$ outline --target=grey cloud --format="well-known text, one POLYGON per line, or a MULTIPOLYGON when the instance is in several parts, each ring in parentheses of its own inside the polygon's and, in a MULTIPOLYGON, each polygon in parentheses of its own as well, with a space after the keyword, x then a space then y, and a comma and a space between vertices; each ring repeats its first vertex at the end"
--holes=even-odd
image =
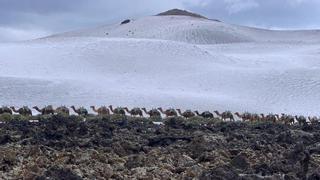
POLYGON ((206 15, 210 17, 217 18, 232 23, 247 25, 261 26, 269 28, 276 27, 284 29, 301 29, 313 27, 318 28, 320 27, 320 1, 316 0, 209 0, 204 2, 206 2, 206 6, 198 6, 188 7, 191 9, 206 15), (245 2, 247 4, 247 8, 243 8, 245 2), (232 11, 231 7, 236 10, 232 11))
POLYGON ((9 26, 10 28, 14 27, 19 28, 34 27, 36 26, 55 31, 62 31, 70 29, 74 29, 88 26, 111 22, 127 17, 137 17, 151 14, 157 12, 166 10, 172 7, 182 7, 182 1, 162 0, 163 1, 154 0, 137 0, 133 1, 129 0, 116 0, 112 1, 108 0, 0 0, 0 26, 4 27, 9 26))

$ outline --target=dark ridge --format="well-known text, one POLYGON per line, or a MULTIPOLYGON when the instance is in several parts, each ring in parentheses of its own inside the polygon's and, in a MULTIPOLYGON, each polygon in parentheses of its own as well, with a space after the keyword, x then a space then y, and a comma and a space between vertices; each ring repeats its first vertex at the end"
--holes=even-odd
POLYGON ((187 10, 173 9, 171 10, 169 10, 165 12, 159 14, 156 16, 167 16, 172 15, 187 16, 198 18, 208 19, 208 18, 198 14, 186 11, 187 10))

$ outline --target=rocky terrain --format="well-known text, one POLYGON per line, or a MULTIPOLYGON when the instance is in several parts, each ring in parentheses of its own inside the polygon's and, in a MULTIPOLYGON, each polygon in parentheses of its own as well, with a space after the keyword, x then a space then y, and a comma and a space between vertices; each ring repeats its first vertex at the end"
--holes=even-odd
POLYGON ((40 122, 31 122, 23 120, 18 116, 11 117, 7 116, 1 116, 0 133, 0 179, 73 179, 77 180, 84 179, 320 179, 320 125, 289 126, 281 124, 261 123, 223 122, 216 119, 208 120, 197 118, 187 120, 182 118, 172 118, 164 120, 164 124, 160 125, 151 119, 143 119, 117 116, 99 117, 89 117, 84 121, 82 117, 54 115, 33 117, 40 122))

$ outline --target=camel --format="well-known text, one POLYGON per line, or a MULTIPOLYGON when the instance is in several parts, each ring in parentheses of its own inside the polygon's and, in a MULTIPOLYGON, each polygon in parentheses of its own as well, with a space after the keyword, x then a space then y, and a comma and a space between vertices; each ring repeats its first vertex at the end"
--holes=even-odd
POLYGON ((141 109, 139 108, 134 108, 130 110, 126 107, 123 109, 132 116, 138 116, 143 117, 143 113, 141 109))
POLYGON ((303 125, 307 123, 307 119, 303 116, 299 116, 299 118, 296 114, 295 118, 299 124, 299 125, 303 125))
POLYGON ((74 109, 72 110, 80 116, 87 116, 88 114, 87 108, 86 110, 84 107, 81 107, 77 109, 76 110, 75 106, 71 106, 71 109, 74 109))
POLYGON ((319 119, 318 118, 314 116, 315 117, 308 117, 308 121, 309 120, 311 124, 318 124, 319 123, 319 119))
POLYGON ((142 108, 143 111, 151 117, 161 117, 161 113, 156 109, 153 109, 149 111, 146 110, 146 108, 142 108))
POLYGON ((280 119, 280 121, 284 122, 284 124, 289 124, 287 125, 292 124, 293 124, 295 119, 293 116, 284 114, 285 113, 280 114, 282 115, 280 119))
POLYGON ((165 111, 164 112, 162 108, 158 108, 158 109, 161 113, 166 115, 166 117, 172 117, 172 116, 176 117, 177 115, 177 114, 176 110, 175 110, 171 108, 172 109, 168 109, 165 111))
POLYGON ((201 114, 197 111, 195 111, 195 114, 198 116, 200 116, 204 118, 214 118, 214 116, 211 112, 207 111, 201 113, 201 114))
POLYGON ((52 106, 53 105, 48 105, 50 106, 45 106, 44 108, 40 109, 36 106, 35 106, 32 108, 36 110, 43 115, 55 114, 54 113, 55 111, 54 110, 52 106))
POLYGON ((96 113, 99 115, 110 115, 110 110, 105 106, 99 107, 101 108, 96 109, 95 106, 91 106, 91 109, 96 113))
POLYGON ((70 113, 69 109, 65 106, 61 106, 57 108, 56 108, 54 112, 58 114, 62 114, 69 115, 70 113))
POLYGON ((251 121, 252 119, 252 117, 250 113, 246 112, 242 114, 241 114, 238 112, 235 113, 236 116, 244 121, 248 121, 247 120, 251 121))
POLYGON ((190 110, 186 110, 186 111, 182 113, 181 110, 182 109, 176 109, 179 115, 184 117, 187 118, 187 119, 195 116, 195 113, 190 110))
POLYGON ((214 111, 217 115, 218 116, 222 118, 222 120, 230 119, 231 122, 231 120, 234 121, 234 118, 232 113, 230 112, 232 111, 228 111, 224 112, 221 114, 217 111, 214 111))
POLYGON ((109 107, 112 113, 120 115, 126 115, 126 113, 124 109, 125 108, 118 107, 114 109, 113 108, 111 104, 109 107))
POLYGON ((261 114, 261 116, 264 121, 276 123, 277 119, 277 117, 273 114, 269 114, 266 116, 263 115, 265 114, 261 114))
POLYGON ((252 121, 261 121, 264 119, 257 114, 252 114, 251 117, 252 115, 251 120, 252 121))
POLYGON ((9 108, 5 106, 1 106, 3 107, 0 107, 0 114, 2 114, 7 113, 12 115, 12 110, 9 108))
POLYGON ((277 113, 276 116, 279 122, 282 123, 286 123, 285 120, 286 122, 286 118, 283 113, 280 117, 277 113))
POLYGON ((24 116, 32 116, 32 113, 31 108, 30 110, 27 106, 23 106, 23 107, 16 110, 15 107, 11 106, 13 107, 10 107, 12 110, 14 112, 24 116))
POLYGON ((287 120, 288 123, 290 124, 294 124, 295 123, 295 119, 294 116, 290 115, 288 115, 287 120))
POLYGON ((278 122, 281 122, 281 116, 280 118, 279 114, 275 114, 276 117, 278 122))

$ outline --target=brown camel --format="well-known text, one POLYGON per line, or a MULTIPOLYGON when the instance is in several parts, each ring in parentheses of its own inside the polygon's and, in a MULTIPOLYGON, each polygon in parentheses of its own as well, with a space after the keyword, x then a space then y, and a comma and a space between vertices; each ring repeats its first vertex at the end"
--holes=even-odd
POLYGON ((250 113, 246 112, 242 114, 241 114, 238 112, 235 113, 236 116, 244 121, 248 121, 247 120, 251 121, 252 119, 252 115, 250 113))
POLYGON ((168 109, 165 111, 164 112, 162 108, 158 108, 158 109, 161 113, 166 115, 166 117, 176 117, 177 115, 177 114, 176 110, 172 109, 173 108, 168 109))
POLYGON ((226 111, 221 114, 217 111, 214 111, 217 115, 218 116, 222 118, 222 120, 225 120, 230 119, 231 122, 231 120, 234 121, 234 117, 232 113, 230 112, 232 111, 226 111))
POLYGON ((280 117, 277 113, 276 116, 279 122, 285 124, 286 122, 286 117, 283 113, 280 117))
POLYGON ((69 115, 70 113, 69 109, 65 106, 61 106, 55 109, 55 113, 60 114, 62 114, 69 115))
POLYGON ((294 124, 294 117, 290 115, 283 114, 281 115, 285 118, 284 119, 285 124, 294 124))
POLYGON ((252 114, 251 117, 252 115, 251 120, 252 121, 262 121, 263 120, 262 117, 261 117, 257 114, 252 114))
POLYGON ((182 109, 176 109, 179 115, 184 117, 188 119, 189 118, 191 118, 195 116, 195 113, 190 110, 186 110, 186 111, 182 113, 181 110, 182 109))
POLYGON ((319 123, 319 119, 315 116, 313 117, 308 117, 309 120, 311 124, 318 124, 319 123))
POLYGON ((10 107, 12 110, 14 112, 24 116, 32 116, 32 113, 31 108, 30 110, 27 106, 23 106, 23 107, 16 110, 15 107, 11 106, 13 107, 10 107))
POLYGON ((284 124, 291 125, 289 124, 294 124, 295 118, 293 116, 284 114, 283 112, 281 118, 282 122, 284 122, 284 124))
POLYGON ((71 109, 80 116, 87 116, 88 114, 87 108, 86 110, 84 107, 81 107, 77 109, 76 110, 75 106, 71 106, 71 109))
POLYGON ((126 107, 123 109, 132 116, 138 116, 143 117, 143 113, 141 109, 139 108, 134 108, 130 110, 126 107))
POLYGON ((195 114, 198 116, 200 116, 204 118, 214 118, 214 116, 211 112, 207 111, 201 113, 201 114, 197 111, 195 111, 195 114))
POLYGON ((118 107, 114 109, 113 108, 111 104, 109 107, 112 113, 115 114, 122 115, 126 115, 126 113, 124 109, 125 108, 119 107, 118 107))
POLYGON ((36 110, 43 115, 55 114, 53 113, 55 112, 53 107, 51 106, 53 105, 48 105, 50 106, 45 106, 44 108, 40 109, 36 106, 32 108, 36 110))
POLYGON ((1 106, 3 107, 0 107, 0 114, 8 113, 6 114, 12 114, 12 110, 9 108, 5 106, 1 106))
POLYGON ((299 116, 298 118, 297 114, 295 117, 299 125, 303 125, 307 123, 307 121, 306 117, 302 116, 299 116))
POLYGON ((261 121, 267 121, 267 120, 266 116, 262 113, 260 114, 261 118, 260 116, 261 121))
POLYGON ((268 114, 267 116, 264 116, 264 114, 261 114, 262 118, 264 121, 276 123, 277 122, 277 118, 276 115, 272 114, 268 114))
POLYGON ((110 115, 110 110, 105 106, 100 107, 97 109, 96 110, 95 106, 91 106, 91 108, 93 111, 99 115, 103 116, 104 115, 110 115))
POLYGON ((161 113, 156 109, 153 109, 149 111, 146 110, 146 108, 142 108, 143 111, 151 117, 161 117, 161 113))

